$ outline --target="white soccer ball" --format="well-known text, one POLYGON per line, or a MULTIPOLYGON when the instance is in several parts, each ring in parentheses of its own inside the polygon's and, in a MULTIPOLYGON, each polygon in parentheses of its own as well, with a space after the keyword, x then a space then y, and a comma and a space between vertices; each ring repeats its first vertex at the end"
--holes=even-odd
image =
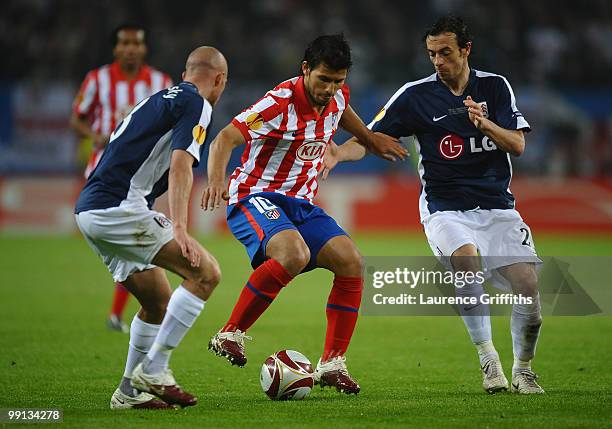
POLYGON ((273 354, 267 358, 262 367, 260 375, 260 379, 261 387, 268 397, 274 400, 301 400, 308 396, 314 384, 313 371, 311 363, 304 355, 296 351, 290 350, 283 350, 273 354))

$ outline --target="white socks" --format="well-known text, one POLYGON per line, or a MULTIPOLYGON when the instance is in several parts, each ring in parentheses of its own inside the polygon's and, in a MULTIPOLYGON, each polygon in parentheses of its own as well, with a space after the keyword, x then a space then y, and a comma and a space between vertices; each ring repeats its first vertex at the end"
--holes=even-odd
POLYGON ((462 288, 455 287, 455 292, 457 297, 472 297, 476 298, 478 304, 470 305, 459 305, 460 313, 473 343, 477 344, 492 340, 490 316, 488 304, 481 304, 480 299, 484 292, 482 284, 476 283, 467 284, 462 288))
POLYGON ((168 364, 172 351, 176 348, 187 332, 193 325, 195 321, 204 307, 205 302, 180 285, 174 292, 171 297, 168 304, 166 314, 162 322, 161 326, 152 346, 147 355, 143 365, 146 373, 151 374, 157 374, 163 372, 168 368, 168 364))
POLYGON ((513 368, 513 373, 519 372, 522 369, 530 369, 530 362, 534 356, 542 322, 539 295, 536 296, 532 304, 517 304, 513 306, 511 321, 511 331, 513 343, 513 351, 515 358, 513 368))
POLYGON ((135 314, 130 327, 130 336, 128 353, 124 375, 128 379, 132 377, 132 371, 145 357, 150 350, 160 329, 160 325, 151 324, 143 321, 135 314))
POLYGON ((128 352, 124 374, 120 387, 121 391, 125 394, 131 396, 136 396, 132 388, 130 382, 134 368, 145 358, 151 347, 160 329, 160 325, 151 324, 143 321, 136 314, 133 319, 130 328, 130 336, 128 352))

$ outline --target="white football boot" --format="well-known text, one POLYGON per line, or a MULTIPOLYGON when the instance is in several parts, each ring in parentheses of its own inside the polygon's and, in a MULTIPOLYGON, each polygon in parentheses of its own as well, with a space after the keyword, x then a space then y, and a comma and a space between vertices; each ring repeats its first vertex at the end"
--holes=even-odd
POLYGON ((513 374, 512 381, 511 392, 515 393, 524 394, 542 394, 546 392, 544 390, 536 381, 538 377, 531 369, 522 369, 518 372, 513 374))
POLYGON ((481 367, 483 378, 482 388, 488 393, 493 394, 497 392, 508 390, 508 381, 503 372, 502 366, 498 356, 492 356, 484 361, 481 367))
POLYGON ((184 407, 196 405, 198 400, 194 395, 183 390, 177 383, 171 370, 167 369, 159 374, 148 374, 144 372, 142 362, 137 365, 132 374, 131 385, 137 390, 150 393, 156 396, 168 404, 175 404, 184 407))
POLYGON ((175 407, 159 400, 149 393, 141 392, 135 397, 125 395, 118 387, 113 394, 110 401, 110 408, 114 410, 129 409, 174 409, 175 407))
POLYGON ((320 358, 319 360, 313 376, 315 384, 319 384, 322 388, 326 386, 335 387, 338 392, 349 394, 358 394, 360 391, 360 386, 351 376, 348 371, 345 363, 346 359, 344 356, 338 356, 324 363, 322 363, 320 358))

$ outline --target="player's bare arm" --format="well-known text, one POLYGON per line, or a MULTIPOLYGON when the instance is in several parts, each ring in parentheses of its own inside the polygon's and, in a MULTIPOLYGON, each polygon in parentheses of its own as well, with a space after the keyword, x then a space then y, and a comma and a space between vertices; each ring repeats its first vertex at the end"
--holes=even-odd
POLYGON ((193 239, 189 235, 187 231, 189 198, 191 193, 193 178, 192 168, 194 159, 188 152, 181 150, 174 150, 172 155, 169 174, 169 203, 170 215, 173 225, 174 240, 179 244, 182 254, 190 263, 192 267, 198 267, 200 264, 200 253, 193 239))
POLYGON ((95 133, 90 125, 86 119, 73 112, 70 119, 70 125, 80 136, 85 137, 91 138, 95 147, 100 149, 105 147, 109 141, 109 136, 104 135, 95 133))
POLYGON ((398 139, 382 134, 374 133, 366 127, 364 123, 349 105, 342 116, 339 125, 358 139, 360 143, 364 145, 369 150, 374 154, 390 161, 396 161, 398 158, 403 160, 408 156, 408 152, 399 143, 398 139))
POLYGON ((326 180, 331 171, 339 162, 352 161, 356 161, 362 159, 367 153, 367 149, 362 145, 359 142, 355 137, 352 137, 343 144, 339 145, 332 141, 323 159, 322 179, 326 180))
POLYGON ((481 106, 469 96, 464 100, 464 104, 468 109, 469 119, 479 130, 493 141, 499 149, 519 157, 524 151, 525 145, 524 133, 520 130, 509 130, 501 127, 485 117, 481 106))
POLYGON ((221 201, 229 199, 225 184, 225 175, 228 163, 233 149, 245 143, 244 137, 236 127, 230 122, 217 136, 211 144, 210 149, 207 166, 208 176, 208 183, 202 196, 201 207, 203 210, 214 209, 220 207, 221 201))

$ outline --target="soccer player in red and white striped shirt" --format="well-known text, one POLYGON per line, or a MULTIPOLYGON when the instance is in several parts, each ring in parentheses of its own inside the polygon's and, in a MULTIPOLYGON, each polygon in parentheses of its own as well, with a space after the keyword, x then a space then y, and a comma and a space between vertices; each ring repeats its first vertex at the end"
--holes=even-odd
MULTIPOLYGON (((144 63, 147 50, 144 29, 137 25, 125 24, 120 26, 112 33, 113 53, 115 60, 112 64, 104 65, 88 73, 74 101, 70 124, 82 138, 90 138, 94 146, 85 171, 86 178, 91 174, 101 157, 110 135, 113 130, 137 103, 149 96, 171 85, 172 81, 168 75, 153 68, 144 63)), ((122 316, 130 294, 121 284, 117 283, 108 322, 108 326, 112 329, 127 332, 127 327, 122 321, 122 316)))
POLYGON ((302 76, 285 81, 269 92, 255 104, 236 116, 232 122, 220 132, 211 146, 208 164, 209 182, 202 199, 202 207, 206 209, 218 207, 222 199, 228 199, 227 222, 233 233, 246 247, 254 270, 243 289, 227 323, 210 341, 209 348, 241 367, 245 364, 244 343, 245 333, 289 282, 300 273, 319 267, 332 271, 335 276, 327 304, 327 330, 323 353, 315 371, 315 382, 323 386, 328 385, 347 393, 358 393, 360 388, 347 371, 344 355, 348 347, 357 319, 363 286, 361 257, 354 243, 337 223, 320 208, 312 203, 318 188, 317 176, 322 167, 323 157, 338 125, 357 137, 373 153, 389 159, 405 158, 406 152, 395 139, 369 131, 349 105, 349 89, 345 82, 350 64, 350 49, 342 34, 318 37, 307 47, 302 65, 302 76), (233 172, 227 191, 225 185, 225 172, 232 149, 246 143, 241 165, 233 172))

